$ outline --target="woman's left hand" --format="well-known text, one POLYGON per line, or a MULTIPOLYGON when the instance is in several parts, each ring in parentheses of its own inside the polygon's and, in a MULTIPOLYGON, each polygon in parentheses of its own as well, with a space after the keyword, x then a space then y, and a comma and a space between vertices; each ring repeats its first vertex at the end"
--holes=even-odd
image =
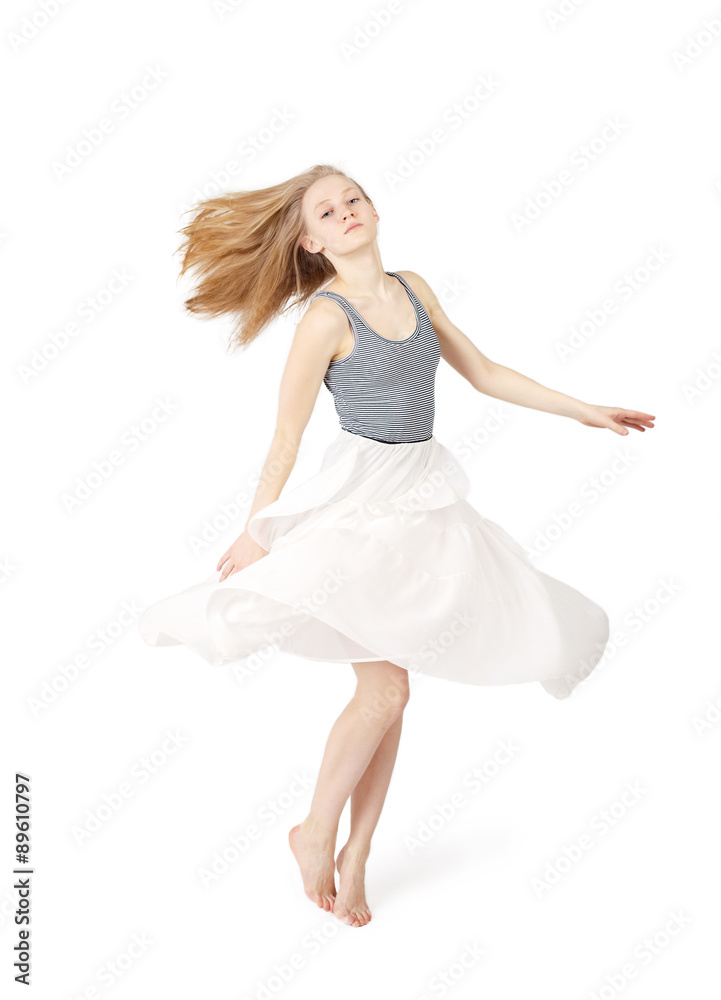
POLYGON ((644 432, 646 428, 653 428, 655 416, 639 411, 625 409, 618 407, 588 405, 576 419, 586 426, 608 428, 622 435, 628 434, 628 427, 644 432))

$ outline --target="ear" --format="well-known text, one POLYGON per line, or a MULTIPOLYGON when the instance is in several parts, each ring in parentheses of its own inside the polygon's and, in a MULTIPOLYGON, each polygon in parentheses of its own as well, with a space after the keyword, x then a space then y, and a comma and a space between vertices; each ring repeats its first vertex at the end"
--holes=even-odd
POLYGON ((302 245, 309 253, 321 253, 325 248, 320 245, 320 243, 316 243, 312 240, 308 240, 307 242, 303 242, 302 245))
POLYGON ((321 251, 323 247, 308 237, 305 236, 300 239, 300 244, 307 252, 312 253, 317 253, 321 251))

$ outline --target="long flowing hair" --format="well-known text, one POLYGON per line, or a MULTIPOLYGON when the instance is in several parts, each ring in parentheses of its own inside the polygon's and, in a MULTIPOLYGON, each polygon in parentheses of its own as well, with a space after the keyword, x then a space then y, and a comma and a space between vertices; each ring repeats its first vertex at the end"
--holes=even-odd
MULTIPOLYGON (((225 193, 199 202, 187 211, 194 213, 191 222, 178 231, 185 235, 178 251, 183 254, 180 278, 190 269, 198 270, 197 288, 183 304, 189 312, 213 317, 230 313, 236 320, 228 345, 229 350, 247 347, 276 316, 304 303, 337 272, 323 253, 310 253, 299 242, 306 231, 301 202, 306 191, 317 179, 331 175, 347 176, 342 170, 327 164, 319 164, 285 181, 263 189, 225 193)), ((361 185, 348 177, 366 199, 370 200, 361 185)))

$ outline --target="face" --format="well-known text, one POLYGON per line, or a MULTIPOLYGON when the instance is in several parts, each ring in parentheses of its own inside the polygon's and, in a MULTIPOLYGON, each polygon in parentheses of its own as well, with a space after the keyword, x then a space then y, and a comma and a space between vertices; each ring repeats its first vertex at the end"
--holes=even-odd
POLYGON ((306 224, 306 233, 300 243, 311 253, 321 252, 331 260, 335 257, 341 257, 376 240, 379 217, 372 204, 366 201, 359 189, 346 177, 341 175, 330 175, 314 182, 305 193, 302 203, 303 213, 306 224))

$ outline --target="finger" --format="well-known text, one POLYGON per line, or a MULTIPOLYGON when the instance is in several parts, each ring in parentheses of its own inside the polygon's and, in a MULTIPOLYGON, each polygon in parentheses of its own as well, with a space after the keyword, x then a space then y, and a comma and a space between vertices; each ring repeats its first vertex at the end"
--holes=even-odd
POLYGON ((653 426, 651 425, 645 425, 645 422, 639 421, 630 417, 625 417, 620 421, 627 426, 631 426, 639 429, 644 430, 646 426, 653 426))
POLYGON ((654 417, 635 411, 621 411, 620 415, 624 422, 630 424, 633 422, 634 427, 638 424, 644 424, 649 427, 653 426, 654 417))
POLYGON ((216 570, 220 570, 225 562, 229 556, 229 550, 222 556, 221 556, 216 567, 216 570))
POLYGON ((232 563, 228 562, 222 572, 221 571, 220 582, 221 582, 227 578, 232 567, 232 563))
POLYGON ((619 421, 625 421, 632 420, 639 423, 649 424, 655 420, 655 416, 638 411, 635 411, 619 408, 612 410, 611 417, 619 421))

